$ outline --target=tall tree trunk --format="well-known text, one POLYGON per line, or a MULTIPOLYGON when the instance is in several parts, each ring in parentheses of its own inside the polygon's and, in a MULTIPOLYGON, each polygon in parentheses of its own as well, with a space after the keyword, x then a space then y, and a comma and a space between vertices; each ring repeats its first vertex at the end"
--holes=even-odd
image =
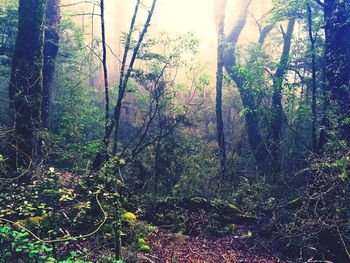
POLYGON ((15 136, 15 144, 16 148, 14 160, 16 161, 16 165, 27 165, 29 159, 35 159, 37 146, 37 137, 36 133, 40 125, 41 119, 41 105, 43 85, 43 77, 42 73, 43 67, 43 39, 44 31, 43 26, 46 0, 19 0, 19 15, 17 39, 13 59, 12 70, 9 87, 10 109, 14 126, 15 136))
MULTIPOLYGON (((226 147, 224 131, 224 126, 222 108, 222 100, 223 78, 223 73, 224 65, 223 61, 224 59, 225 37, 224 29, 225 27, 225 17, 224 13, 226 8, 223 8, 223 14, 220 15, 220 20, 218 24, 218 30, 217 34, 218 36, 217 59, 216 87, 216 109, 217 131, 217 137, 219 149, 220 163, 220 174, 222 179, 226 178, 225 177, 226 171, 226 147)), ((225 0, 220 3, 221 5, 226 6, 227 0, 225 0)))
POLYGON ((161 174, 160 164, 161 165, 160 161, 161 151, 161 142, 163 134, 163 126, 159 110, 158 108, 159 130, 159 135, 155 148, 155 166, 154 171, 155 177, 154 194, 155 192, 156 196, 159 196, 159 186, 161 174))
MULTIPOLYGON (((269 156, 267 149, 263 141, 259 125, 259 117, 256 109, 255 96, 251 89, 246 87, 247 80, 240 74, 236 70, 236 48, 239 37, 247 21, 248 14, 247 10, 251 1, 242 1, 243 5, 240 17, 232 29, 230 33, 226 38, 227 47, 225 51, 224 62, 224 66, 231 79, 235 82, 238 89, 242 100, 243 106, 248 111, 245 115, 246 127, 247 125, 248 140, 252 151, 256 160, 260 172, 264 173, 266 166, 266 161, 269 156)), ((269 25, 263 29, 259 38, 259 44, 262 45, 268 33, 273 28, 269 25)))
POLYGON ((312 24, 313 26, 312 17, 312 11, 311 7, 309 3, 307 3, 308 21, 308 30, 311 48, 311 57, 312 63, 311 67, 312 75, 312 142, 313 152, 317 152, 317 104, 316 106, 317 101, 316 99, 317 93, 316 72, 316 63, 315 36, 314 38, 313 33, 312 24))
POLYGON ((50 128, 50 117, 53 83, 55 72, 55 66, 59 48, 59 28, 61 16, 60 15, 60 0, 47 0, 46 15, 45 24, 44 51, 43 79, 43 92, 41 113, 42 115, 42 124, 44 128, 50 128))
POLYGON ((326 95, 325 102, 326 110, 323 122, 323 128, 320 139, 320 148, 322 148, 329 139, 328 131, 332 129, 330 119, 327 112, 329 111, 330 107, 335 107, 337 112, 340 116, 339 122, 341 123, 341 137, 350 143, 350 122, 346 120, 350 117, 350 92, 349 88, 350 76, 350 24, 349 22, 350 12, 349 8, 350 2, 349 0, 324 0, 324 7, 325 31, 325 61, 326 95))
MULTIPOLYGON (((108 74, 107 57, 107 46, 106 39, 105 18, 105 2, 106 1, 102 0, 100 2, 101 24, 102 47, 102 59, 103 75, 104 79, 105 101, 105 134, 107 131, 110 120, 110 109, 109 88, 108 74)), ((104 159, 108 160, 108 146, 109 142, 107 141, 106 140, 106 144, 103 145, 104 149, 101 151, 103 151, 104 159)))
POLYGON ((274 163, 275 170, 274 168, 275 177, 279 174, 281 167, 281 141, 283 121, 282 90, 283 92, 283 81, 287 70, 292 39, 295 23, 295 18, 292 18, 288 23, 287 32, 283 33, 284 43, 282 52, 279 63, 273 78, 273 83, 272 112, 272 131, 271 154, 272 160, 274 163))

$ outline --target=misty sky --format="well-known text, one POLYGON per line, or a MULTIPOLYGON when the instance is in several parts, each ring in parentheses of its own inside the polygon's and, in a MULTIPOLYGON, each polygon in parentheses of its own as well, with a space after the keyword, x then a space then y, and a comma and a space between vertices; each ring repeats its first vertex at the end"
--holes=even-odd
MULTIPOLYGON (((215 21, 214 6, 215 0, 158 0, 152 23, 151 32, 167 32, 173 34, 192 32, 200 40, 199 55, 199 62, 204 65, 207 65, 208 70, 215 72, 215 67, 217 42, 215 21)), ((120 54, 122 47, 118 44, 121 31, 127 31, 129 26, 134 7, 136 1, 132 0, 106 0, 106 20, 107 40, 115 53, 120 54)), ((226 11, 227 23, 227 29, 237 16, 240 9, 240 5, 247 0, 228 0, 227 13, 226 11)), ((257 16, 269 10, 269 1, 263 0, 255 0, 249 10, 257 16)), ((242 39, 256 40, 257 34, 255 23, 251 21, 247 24, 247 28, 242 35, 242 39)), ((138 20, 141 26, 144 22, 147 8, 141 8, 140 16, 138 20)), ((91 13, 91 4, 84 7, 80 5, 74 9, 80 12, 82 8, 87 8, 91 13)), ((95 34, 99 35, 99 24, 95 21, 95 34)), ((64 3, 74 3, 78 0, 65 0, 64 3)), ((151 0, 144 0, 145 5, 150 5, 151 0)), ((110 60, 110 66, 114 67, 116 62, 110 60)))

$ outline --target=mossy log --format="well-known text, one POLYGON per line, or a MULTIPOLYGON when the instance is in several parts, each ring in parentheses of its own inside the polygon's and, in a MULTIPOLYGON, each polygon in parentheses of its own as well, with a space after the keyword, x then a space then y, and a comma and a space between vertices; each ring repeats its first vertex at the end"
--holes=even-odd
POLYGON ((161 213, 162 214, 178 210, 184 209, 191 212, 204 211, 208 213, 208 215, 214 216, 216 221, 227 224, 252 224, 257 222, 258 218, 254 216, 246 215, 236 206, 232 204, 222 204, 218 205, 214 204, 210 201, 204 198, 198 197, 191 198, 180 199, 172 198, 167 198, 159 202, 149 210, 149 216, 146 215, 146 219, 154 219, 154 215, 161 213))

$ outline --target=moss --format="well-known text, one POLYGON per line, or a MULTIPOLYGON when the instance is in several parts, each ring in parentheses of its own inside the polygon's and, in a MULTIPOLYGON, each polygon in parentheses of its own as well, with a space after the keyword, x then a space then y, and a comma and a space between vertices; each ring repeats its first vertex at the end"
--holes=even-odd
POLYGON ((136 221, 137 218, 136 215, 131 212, 127 212, 125 213, 121 216, 121 220, 123 221, 132 222, 132 221, 136 221))
POLYGON ((226 205, 224 209, 228 212, 235 213, 242 213, 240 209, 236 206, 232 204, 227 204, 229 205, 226 205))
POLYGON ((138 238, 137 241, 138 246, 141 247, 144 245, 146 245, 146 241, 144 239, 140 238, 138 238))
POLYGON ((44 219, 44 217, 36 216, 38 217, 31 217, 27 219, 18 221, 16 223, 21 226, 26 227, 37 227, 41 224, 44 219))
POLYGON ((140 251, 144 253, 148 253, 152 250, 151 249, 148 245, 143 245, 140 247, 140 251))

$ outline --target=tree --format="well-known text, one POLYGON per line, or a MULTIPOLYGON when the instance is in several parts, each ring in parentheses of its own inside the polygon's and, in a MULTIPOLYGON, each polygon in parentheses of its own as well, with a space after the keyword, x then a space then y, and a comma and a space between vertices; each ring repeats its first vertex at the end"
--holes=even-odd
MULTIPOLYGON (((245 118, 247 129, 249 143, 257 163, 260 168, 264 167, 269 154, 263 141, 259 125, 259 117, 257 112, 254 92, 247 86, 248 82, 247 78, 242 74, 240 74, 237 63, 237 56, 236 49, 238 42, 238 40, 244 28, 247 21, 250 2, 242 1, 242 9, 238 20, 231 30, 228 36, 225 37, 226 47, 224 57, 224 66, 229 76, 235 83, 240 93, 243 105, 245 109, 245 118)), ((259 37, 259 45, 263 45, 267 35, 273 28, 270 24, 260 30, 261 33, 259 37)), ((224 14, 225 10, 221 13, 224 14)))
POLYGON ((312 11, 310 3, 307 3, 307 11, 308 31, 311 48, 311 57, 312 63, 311 67, 312 75, 312 141, 313 151, 317 153, 317 107, 316 103, 317 101, 317 86, 316 65, 316 50, 315 45, 316 39, 313 33, 313 28, 312 11))
POLYGON ((336 108, 336 112, 340 115, 338 122, 340 123, 341 133, 340 138, 350 142, 350 85, 350 40, 350 25, 349 21, 350 13, 349 7, 350 1, 336 0, 325 0, 323 5, 324 9, 325 31, 325 77, 326 81, 325 90, 325 106, 326 110, 323 122, 323 129, 321 132, 319 147, 322 148, 329 139, 329 133, 332 129, 330 111, 331 106, 336 108))
POLYGON ((59 41, 60 37, 59 32, 60 18, 61 20, 60 11, 60 0, 47 0, 46 12, 45 17, 44 55, 43 76, 43 85, 42 108, 42 126, 45 128, 49 128, 52 91, 53 81, 55 73, 55 66, 59 48, 59 41))
MULTIPOLYGON (((106 119, 105 128, 107 129, 110 119, 109 113, 110 109, 109 94, 109 85, 108 76, 107 55, 107 47, 106 38, 105 17, 105 4, 104 0, 100 1, 101 22, 101 26, 102 46, 102 59, 103 75, 104 79, 105 97, 105 121, 106 119)), ((105 151, 107 150, 106 148, 105 151)))
MULTIPOLYGON (((274 172, 277 174, 280 170, 280 158, 281 154, 280 149, 280 145, 282 133, 283 115, 282 94, 284 78, 287 72, 293 32, 296 19, 293 15, 289 19, 286 33, 281 25, 284 42, 281 55, 275 73, 271 73, 273 93, 272 98, 272 123, 271 128, 272 138, 268 143, 264 142, 260 128, 260 120, 257 109, 257 98, 256 93, 251 86, 251 77, 248 71, 257 71, 259 67, 256 62, 256 58, 253 54, 249 54, 247 65, 243 65, 238 62, 237 46, 239 38, 247 22, 248 16, 248 9, 250 5, 250 1, 242 1, 241 12, 237 21, 226 38, 226 48, 224 56, 224 66, 229 76, 235 83, 240 93, 245 113, 245 118, 247 129, 249 143, 255 157, 260 172, 265 173, 266 171, 267 161, 272 161, 276 168, 274 172)), ((260 21, 256 21, 259 29, 260 34, 257 45, 260 49, 264 44, 268 35, 275 26, 276 20, 263 26, 260 21)), ((221 16, 224 17, 224 11, 221 11, 221 16)), ((258 73, 264 75, 263 70, 258 73)))
POLYGON ((0 61, 1 65, 7 65, 11 66, 11 62, 15 45, 16 36, 17 32, 18 16, 18 3, 10 2, 5 2, 7 3, 2 5, 0 2, 0 33, 1 37, 0 42, 0 61))
POLYGON ((135 30, 135 25, 138 14, 140 4, 140 0, 137 0, 134 12, 126 39, 123 57, 121 66, 120 71, 120 77, 118 87, 118 96, 116 106, 115 104, 113 115, 110 122, 109 122, 105 129, 105 133, 104 137, 102 141, 102 149, 97 155, 94 161, 93 167, 98 168, 105 160, 105 156, 104 151, 108 150, 108 147, 113 130, 114 130, 114 139, 112 155, 115 156, 117 152, 118 138, 119 132, 122 107, 126 89, 133 70, 134 66, 136 60, 143 41, 151 22, 153 16, 154 10, 156 6, 157 0, 153 0, 152 5, 148 13, 148 15, 142 30, 139 35, 134 48, 128 65, 127 62, 128 57, 131 47, 132 35, 135 30))
MULTIPOLYGON (((114 155, 117 153, 117 149, 119 130, 120 121, 122 105, 125 94, 126 89, 133 70, 134 64, 135 62, 143 41, 146 34, 150 25, 156 4, 158 0, 153 0, 152 5, 148 13, 148 16, 136 43, 127 69, 125 69, 127 61, 128 54, 130 47, 132 34, 134 30, 135 22, 137 15, 137 11, 140 4, 139 0, 137 2, 133 19, 130 29, 126 45, 120 73, 120 79, 118 89, 118 98, 117 103, 114 110, 113 122, 115 127, 114 136, 114 141, 112 154, 114 155)), ((112 127, 112 123, 110 126, 112 127)))
POLYGON ((41 102, 43 86, 43 41, 44 31, 43 29, 46 0, 20 0, 19 5, 19 13, 18 32, 12 66, 12 72, 9 85, 10 110, 14 128, 14 142, 16 150, 14 160, 19 166, 27 163, 28 158, 32 159, 35 158, 37 149, 37 131, 40 125, 41 119, 41 102))
POLYGON ((224 12, 219 15, 219 19, 217 27, 218 42, 217 53, 217 62, 216 85, 216 107, 217 137, 219 149, 220 163, 220 173, 222 178, 226 177, 225 176, 226 156, 226 147, 224 131, 224 126, 222 108, 222 95, 224 67, 225 35, 225 11, 227 3, 227 0, 217 1, 216 5, 220 10, 217 12, 224 12))
POLYGON ((281 57, 275 73, 273 77, 273 82, 272 111, 272 130, 271 157, 274 162, 275 170, 275 176, 280 172, 281 166, 281 157, 280 146, 282 133, 283 119, 283 111, 282 98, 283 84, 284 78, 288 69, 288 65, 289 57, 292 41, 292 37, 294 29, 295 23, 295 19, 293 16, 288 23, 287 30, 283 35, 284 42, 281 57))

